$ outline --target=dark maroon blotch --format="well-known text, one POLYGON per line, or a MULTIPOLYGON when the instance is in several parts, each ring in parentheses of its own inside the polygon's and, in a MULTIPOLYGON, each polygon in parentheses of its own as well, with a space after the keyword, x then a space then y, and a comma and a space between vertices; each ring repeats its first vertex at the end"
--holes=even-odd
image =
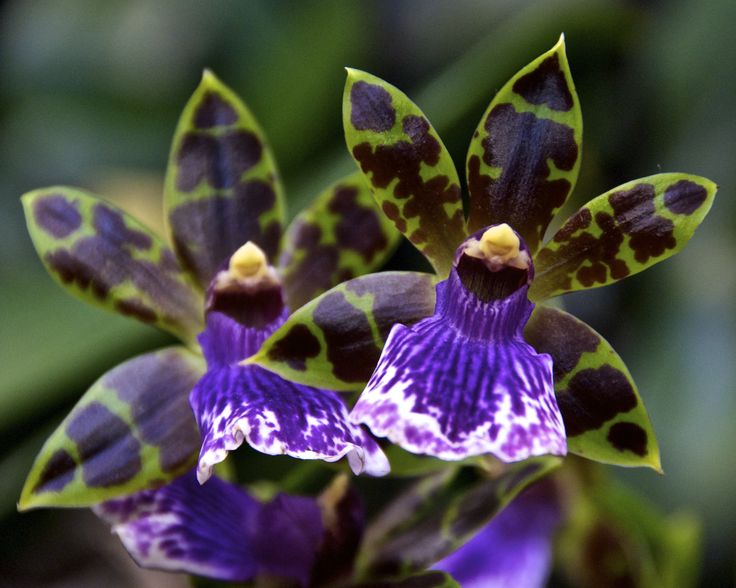
POLYGON ((77 412, 66 428, 66 433, 77 445, 83 471, 83 477, 85 484, 91 487, 110 487, 123 484, 131 480, 141 471, 140 444, 133 436, 131 431, 125 422, 99 402, 92 402, 77 412))
POLYGON ((638 403, 634 389, 624 373, 610 365, 604 365, 598 368, 586 368, 573 375, 566 390, 557 393, 557 398, 567 435, 573 437, 589 431, 598 429, 618 414, 627 412, 636 407, 638 403))
POLYGON ((81 227, 82 218, 78 208, 78 203, 70 200, 59 194, 51 194, 53 195, 44 196, 34 201, 33 206, 33 213, 36 223, 47 233, 53 237, 59 239, 66 238, 81 227))
POLYGON ((556 111, 569 111, 573 106, 574 102, 564 74, 560 67, 558 54, 554 54, 546 59, 535 69, 517 80, 513 86, 513 91, 522 96, 529 104, 539 105, 543 104, 556 111))
POLYGON ((664 194, 664 204, 673 213, 685 215, 689 215, 695 212, 706 200, 708 194, 706 188, 694 182, 687 180, 680 180, 667 188, 664 194))
MULTIPOLYGON (((64 249, 58 249, 52 252, 47 252, 44 257, 51 270, 57 273, 64 284, 77 284, 80 289, 85 290, 89 288, 94 296, 100 300, 105 299, 109 293, 110 285, 98 275, 94 268, 94 264, 89 264, 75 255, 64 249)), ((75 247, 75 249, 79 246, 79 242, 75 247)))
POLYGON ((206 129, 223 126, 228 126, 236 123, 238 119, 238 115, 235 109, 217 93, 209 91, 204 94, 200 103, 197 107, 194 117, 194 124, 197 128, 206 129))
POLYGON ((285 361, 289 367, 295 370, 302 371, 306 371, 306 360, 318 356, 321 348, 319 340, 314 336, 306 325, 297 324, 291 327, 284 336, 277 340, 268 351, 268 358, 273 361, 285 361))
POLYGON ((358 81, 352 86, 350 94, 351 110, 351 124, 358 130, 364 131, 368 130, 378 132, 388 131, 394 126, 396 118, 396 112, 392 104, 391 96, 387 90, 380 86, 362 81, 358 81))
POLYGON ((60 449, 55 451, 46 463, 41 473, 37 482, 33 488, 32 493, 36 494, 42 492, 60 492, 69 483, 73 480, 75 471, 77 464, 72 456, 65 449, 60 449))
POLYGON ((158 317, 155 311, 140 300, 131 297, 130 299, 118 300, 115 305, 116 308, 121 314, 135 318, 145 323, 155 323, 158 317))
POLYGON ((619 451, 630 451, 642 457, 648 453, 647 444, 648 440, 646 431, 642 427, 637 424, 628 422, 619 422, 610 427, 607 437, 608 441, 619 451))
POLYGON ((135 229, 131 229, 126 226, 123 214, 103 204, 99 203, 94 206, 93 213, 93 225, 99 237, 103 240, 118 247, 122 247, 128 245, 140 250, 147 250, 151 248, 153 242, 151 236, 144 232, 135 229))
POLYGON ((388 242, 377 217, 377 211, 372 207, 362 206, 358 201, 358 189, 353 187, 338 187, 329 205, 329 211, 339 216, 339 221, 335 229, 336 240, 340 247, 357 251, 368 263, 372 262, 373 258, 387 247, 388 242))

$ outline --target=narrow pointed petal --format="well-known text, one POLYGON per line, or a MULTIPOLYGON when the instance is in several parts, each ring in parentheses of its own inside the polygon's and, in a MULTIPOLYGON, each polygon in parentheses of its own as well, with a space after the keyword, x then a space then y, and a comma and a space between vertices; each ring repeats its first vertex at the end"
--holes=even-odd
POLYGON ((189 393, 205 369, 201 358, 182 348, 169 348, 132 359, 111 370, 92 386, 48 440, 37 457, 22 491, 19 507, 23 509, 45 506, 85 506, 162 484, 194 466, 201 441, 195 420, 187 401, 189 393))
POLYGON ((406 237, 426 256, 440 276, 447 276, 455 249, 466 236, 464 216, 458 176, 451 158, 436 132, 420 109, 402 92, 379 78, 357 70, 349 69, 343 101, 343 119, 347 144, 352 156, 372 185, 375 197, 385 214, 406 237))
POLYGON ((253 241, 264 250, 270 259, 276 259, 285 211, 283 191, 273 157, 261 129, 251 113, 234 92, 223 84, 210 71, 205 71, 201 83, 185 106, 174 136, 165 182, 165 199, 166 215, 172 242, 182 263, 194 276, 204 290, 224 260, 246 241, 253 241))
POLYGON ((606 340, 590 327, 566 312, 550 307, 541 306, 536 308, 525 330, 525 337, 538 352, 549 354, 553 359, 555 392, 567 434, 569 451, 595 461, 624 466, 645 466, 661 472, 659 448, 648 414, 634 382, 623 361, 606 340))
POLYGON ((110 524, 136 562, 144 567, 183 572, 222 580, 245 581, 264 573, 290 578, 306 583, 323 531, 319 508, 314 500, 280 495, 268 504, 262 504, 237 487, 217 478, 200 488, 192 471, 160 489, 145 491, 126 498, 104 503, 95 508, 95 512, 110 524))
POLYGON ((326 189, 310 206, 298 215, 290 225, 284 237, 284 247, 279 264, 289 307, 294 310, 325 291, 345 281, 380 267, 392 253, 399 241, 400 235, 391 222, 378 208, 373 198, 370 187, 361 173, 356 173, 342 179, 326 189))
POLYGON ((467 543, 454 553, 437 563, 433 568, 449 572, 465 588, 485 588, 491 586, 498 588, 541 588, 546 585, 552 567, 552 537, 560 522, 561 512, 552 488, 544 480, 523 491, 482 530, 467 543))
POLYGON ((467 158, 467 181, 470 194, 468 226, 471 232, 495 223, 507 222, 520 233, 533 253, 538 249, 546 229, 556 212, 565 203, 575 184, 579 170, 582 141, 582 117, 565 52, 564 38, 554 47, 521 70, 498 92, 483 116, 471 143, 467 158))
POLYGON ((523 339, 520 332, 532 309, 524 287, 505 299, 483 307, 462 285, 454 269, 449 280, 438 285, 436 314, 410 327, 396 325, 392 330, 374 374, 351 413, 353 422, 366 424, 376 436, 388 438, 408 451, 453 460, 489 453, 506 462, 518 461, 533 456, 548 454, 562 455, 566 453, 565 433, 552 388, 552 360, 548 355, 538 354, 523 339))
POLYGON ((343 401, 336 393, 291 383, 257 365, 225 367, 209 371, 192 391, 190 401, 199 424, 203 439, 198 468, 198 478, 203 484, 210 476, 214 465, 224 460, 229 452, 237 448, 245 441, 256 450, 272 455, 284 454, 303 459, 321 459, 332 463, 346 456, 355 473, 365 472, 372 475, 385 475, 388 471, 388 461, 376 443, 364 434, 360 427, 349 422, 347 410, 343 401))
POLYGON ((414 272, 384 272, 353 279, 330 290, 294 312, 286 321, 263 345, 258 353, 248 360, 295 382, 311 386, 333 390, 360 390, 368 380, 380 356, 381 349, 394 323, 411 324, 432 314, 435 299, 433 275, 414 272))
POLYGON ((29 192, 22 197, 28 228, 37 252, 52 277, 72 294, 99 307, 125 315, 168 331, 187 341, 192 341, 201 327, 202 311, 200 297, 179 264, 174 254, 156 235, 119 209, 96 197, 80 190, 66 187, 50 187, 29 192))
POLYGON ((535 300, 543 300, 563 293, 607 285, 639 272, 673 255, 683 249, 712 206, 717 187, 713 182, 701 177, 678 173, 664 173, 626 183, 592 200, 571 217, 537 255, 536 262, 537 276, 529 295, 535 300))

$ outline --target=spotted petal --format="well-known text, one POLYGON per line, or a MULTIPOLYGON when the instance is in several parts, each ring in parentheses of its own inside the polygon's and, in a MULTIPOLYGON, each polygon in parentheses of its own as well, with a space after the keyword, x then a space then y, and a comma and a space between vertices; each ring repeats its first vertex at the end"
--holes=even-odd
POLYGON ((452 574, 464 588, 485 588, 491 586, 498 588, 541 588, 545 586, 552 567, 552 537, 560 522, 561 514, 554 487, 543 480, 526 489, 518 496, 483 529, 461 548, 435 565, 435 569, 443 570, 452 574))
POLYGON ((537 250, 548 224, 572 191, 578 175, 582 142, 582 117, 565 53, 564 38, 560 38, 558 44, 517 73, 498 93, 483 116, 471 143, 467 158, 467 181, 470 194, 469 229, 474 231, 491 224, 506 222, 519 232, 533 253, 537 250))
POLYGON ((680 173, 667 173, 647 177, 624 184, 592 200, 571 217, 538 254, 535 262, 537 275, 530 294, 534 300, 541 300, 567 292, 607 285, 643 270, 675 254, 683 248, 710 209, 717 189, 714 183, 704 178, 680 173))
POLYGON ((449 279, 437 286, 437 307, 433 316, 410 327, 396 325, 392 330, 375 371, 351 414, 353 422, 366 424, 375 435, 387 438, 409 451, 454 461, 489 452, 505 462, 522 460, 532 456, 548 454, 564 455, 566 451, 565 434, 552 387, 552 359, 547 355, 539 355, 522 338, 521 331, 532 309, 524 286, 508 297, 484 306, 462 286, 454 268, 449 279))
POLYGON ((170 249, 149 230, 117 208, 83 191, 66 187, 51 187, 28 192, 22 199, 29 231, 37 251, 50 274, 74 295, 93 304, 162 328, 186 340, 192 340, 201 327, 201 303, 199 297, 170 249))
POLYGON ((536 308, 525 330, 525 338, 538 352, 549 354, 553 359, 555 392, 567 434, 569 451, 587 458, 606 463, 625 466, 646 466, 661 472, 659 448, 646 409, 628 370, 622 360, 605 339, 583 322, 563 311, 542 306, 536 308))
POLYGON ((126 498, 104 503, 95 508, 95 512, 110 524, 136 562, 141 566, 172 571, 180 571, 222 580, 247 581, 263 573, 294 579, 306 585, 323 531, 319 507, 313 499, 279 495, 270 503, 262 504, 236 486, 214 477, 205 487, 198 486, 194 473, 190 472, 161 489, 145 491, 126 498))
POLYGON ((254 117, 234 92, 219 81, 210 71, 206 70, 199 85, 185 107, 175 132, 165 182, 165 203, 168 227, 174 247, 182 262, 193 274, 203 289, 207 287, 218 268, 236 249, 249 240, 255 242, 272 261, 276 259, 285 211, 283 192, 272 154, 254 117))
POLYGON ((372 373, 392 325, 396 323, 411 324, 431 314, 434 304, 434 281, 432 275, 413 272, 386 272, 353 279, 330 290, 296 311, 286 321, 263 345, 258 353, 248 360, 291 380, 307 385, 334 390, 351 390, 362 389, 372 373))
POLYGON ((374 201, 369 185, 359 172, 342 179, 326 189, 311 205, 297 216, 288 228, 284 238, 284 247, 279 264, 289 307, 295 309, 332 287, 342 282, 381 266, 397 245, 400 235, 386 216, 380 213, 374 201))
POLYGON ((360 427, 349 422, 346 406, 337 393, 292 383, 256 365, 240 366, 236 365, 210 370, 195 387, 190 398, 203 438, 197 474, 203 484, 210 476, 214 465, 224 460, 228 452, 238 448, 244 440, 256 450, 272 455, 284 454, 303 459, 321 459, 332 463, 347 455, 351 468, 357 473, 364 471, 373 475, 384 475, 389 471, 388 461, 376 443, 360 427))
POLYGON ((204 370, 202 359, 183 348, 171 348, 143 355, 123 363, 106 374, 92 386, 45 444, 34 464, 23 489, 19 505, 23 509, 45 506, 84 506, 161 484, 178 476, 195 464, 201 438, 186 398, 204 370))
POLYGON ((385 214, 408 239, 428 258, 440 276, 447 276, 455 249, 466 236, 462 202, 458 176, 451 158, 436 132, 420 109, 402 92, 379 78, 357 70, 349 69, 343 101, 343 119, 347 144, 352 156, 372 185, 376 199, 385 214))

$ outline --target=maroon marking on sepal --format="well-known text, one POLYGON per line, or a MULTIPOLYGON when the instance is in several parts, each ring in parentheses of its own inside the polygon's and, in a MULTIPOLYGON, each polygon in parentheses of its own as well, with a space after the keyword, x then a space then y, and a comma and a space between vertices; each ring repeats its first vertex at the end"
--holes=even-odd
POLYGON ((78 210, 78 202, 70 201, 62 195, 58 194, 53 194, 39 198, 33 202, 33 215, 38 226, 51 236, 58 239, 66 238, 80 228, 82 221, 82 217, 78 210))
POLYGON ((248 131, 239 130, 226 133, 217 137, 202 134, 188 133, 183 137, 177 155, 178 170, 177 175, 177 187, 180 191, 189 192, 193 190, 204 180, 212 187, 216 189, 230 188, 239 182, 243 173, 258 163, 262 155, 262 144, 256 135, 248 131))
POLYGON ((298 324, 291 327, 287 333, 281 338, 277 340, 269 350, 267 355, 270 360, 275 361, 285 361, 290 368, 295 370, 302 371, 306 371, 306 359, 318 357, 321 347, 320 342, 305 325, 298 324))
POLYGON ((66 433, 77 445, 82 464, 84 483, 91 487, 110 487, 123 484, 131 479, 141 471, 140 444, 135 438, 127 424, 120 418, 99 402, 94 402, 81 409, 67 426, 66 433))
POLYGON ((50 268, 57 273, 64 284, 71 284, 76 283, 80 289, 85 290, 89 288, 94 296, 100 300, 104 300, 108 296, 110 285, 99 279, 95 271, 86 263, 76 258, 67 249, 59 249, 52 252, 46 253, 44 257, 50 268))
POLYGON ((546 104, 551 110, 562 111, 568 111, 573 107, 574 102, 564 74, 560 67, 558 54, 554 54, 546 59, 535 69, 517 80, 513 86, 513 91, 522 96, 528 103, 536 105, 546 104))
POLYGON ((104 240, 117 246, 121 247, 129 245, 137 249, 145 251, 150 249, 153 242, 151 236, 144 232, 135 229, 131 229, 126 226, 123 214, 102 204, 95 204, 93 211, 93 225, 99 237, 104 240))
POLYGON ((406 233, 407 225, 405 219, 401 217, 400 211, 397 205, 390 201, 382 201, 381 207, 387 218, 392 221, 398 230, 402 233, 406 233))
POLYGON ((554 236, 553 240, 556 242, 564 242, 569 240, 573 234, 581 230, 587 229, 590 225, 592 221, 592 215, 589 209, 583 207, 567 220, 564 225, 554 236))
POLYGON ((65 449, 59 449, 53 453, 45 465, 41 473, 37 482, 33 488, 32 493, 37 494, 41 492, 60 492, 69 483, 74 479, 74 471, 77 465, 72 456, 65 449))
POLYGON ((507 222, 519 232, 531 250, 535 251, 556 209, 563 205, 572 186, 567 179, 549 180, 549 159, 559 170, 572 171, 579 155, 572 127, 537 117, 531 113, 517 113, 511 104, 498 104, 489 114, 484 125, 488 136, 483 139, 483 162, 490 167, 501 167, 502 171, 498 180, 480 172, 480 158, 475 154, 468 159, 468 183, 470 194, 470 230, 474 231, 496 222, 507 222))
POLYGON ((388 243, 377 217, 375 209, 362 206, 357 202, 358 189, 350 187, 342 187, 337 190, 333 199, 329 205, 330 212, 339 216, 340 220, 336 227, 335 231, 337 242, 340 247, 355 250, 370 264, 376 254, 383 250, 388 243))
POLYGON ((557 399, 568 437, 573 437, 589 431, 598 429, 618 414, 627 412, 635 408, 638 402, 632 386, 624 373, 608 364, 597 368, 586 368, 573 375, 566 390, 557 393, 557 399))
POLYGON ((130 298, 131 299, 119 300, 115 303, 115 307, 122 315, 133 317, 145 323, 155 323, 158 317, 155 311, 138 299, 130 298))
POLYGON ((350 94, 351 110, 350 117, 352 125, 358 130, 365 131, 384 132, 389 130, 394 126, 396 118, 396 112, 389 92, 380 86, 362 81, 358 81, 352 86, 350 94))
POLYGON ((645 456, 648 452, 647 445, 648 441, 646 432, 642 427, 637 424, 628 422, 620 422, 611 426, 607 438, 610 443, 619 451, 630 451, 640 456, 645 456))
POLYGON ((380 353, 373 340, 373 334, 367 318, 363 312, 348 303, 343 293, 338 291, 325 296, 316 307, 313 314, 314 323, 323 331, 327 348, 327 358, 332 363, 334 375, 345 382, 363 382, 368 380, 378 360, 380 353), (333 319, 337 315, 343 319, 339 324, 333 319))
POLYGON ((213 92, 207 92, 203 97, 195 112, 194 119, 194 125, 198 128, 206 129, 216 127, 232 125, 238 121, 238 115, 235 109, 219 95, 213 92))
POLYGON ((664 203, 668 210, 676 214, 689 215, 695 212, 705 201, 708 195, 707 190, 702 186, 694 182, 687 180, 680 180, 667 188, 664 194, 664 203))

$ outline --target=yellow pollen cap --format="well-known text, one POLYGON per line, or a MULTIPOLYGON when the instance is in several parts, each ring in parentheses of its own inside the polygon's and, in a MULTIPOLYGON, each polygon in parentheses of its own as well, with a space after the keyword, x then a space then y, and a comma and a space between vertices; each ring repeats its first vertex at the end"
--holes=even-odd
POLYGON ((246 278, 261 277, 266 274, 267 268, 267 261, 265 253, 253 242, 249 241, 242 246, 231 256, 229 264, 229 270, 232 275, 239 278, 246 278))
POLYGON ((490 259, 492 258, 505 263, 517 257, 520 252, 520 239, 508 224, 504 223, 490 228, 484 232, 478 244, 479 248, 486 258, 490 259))

